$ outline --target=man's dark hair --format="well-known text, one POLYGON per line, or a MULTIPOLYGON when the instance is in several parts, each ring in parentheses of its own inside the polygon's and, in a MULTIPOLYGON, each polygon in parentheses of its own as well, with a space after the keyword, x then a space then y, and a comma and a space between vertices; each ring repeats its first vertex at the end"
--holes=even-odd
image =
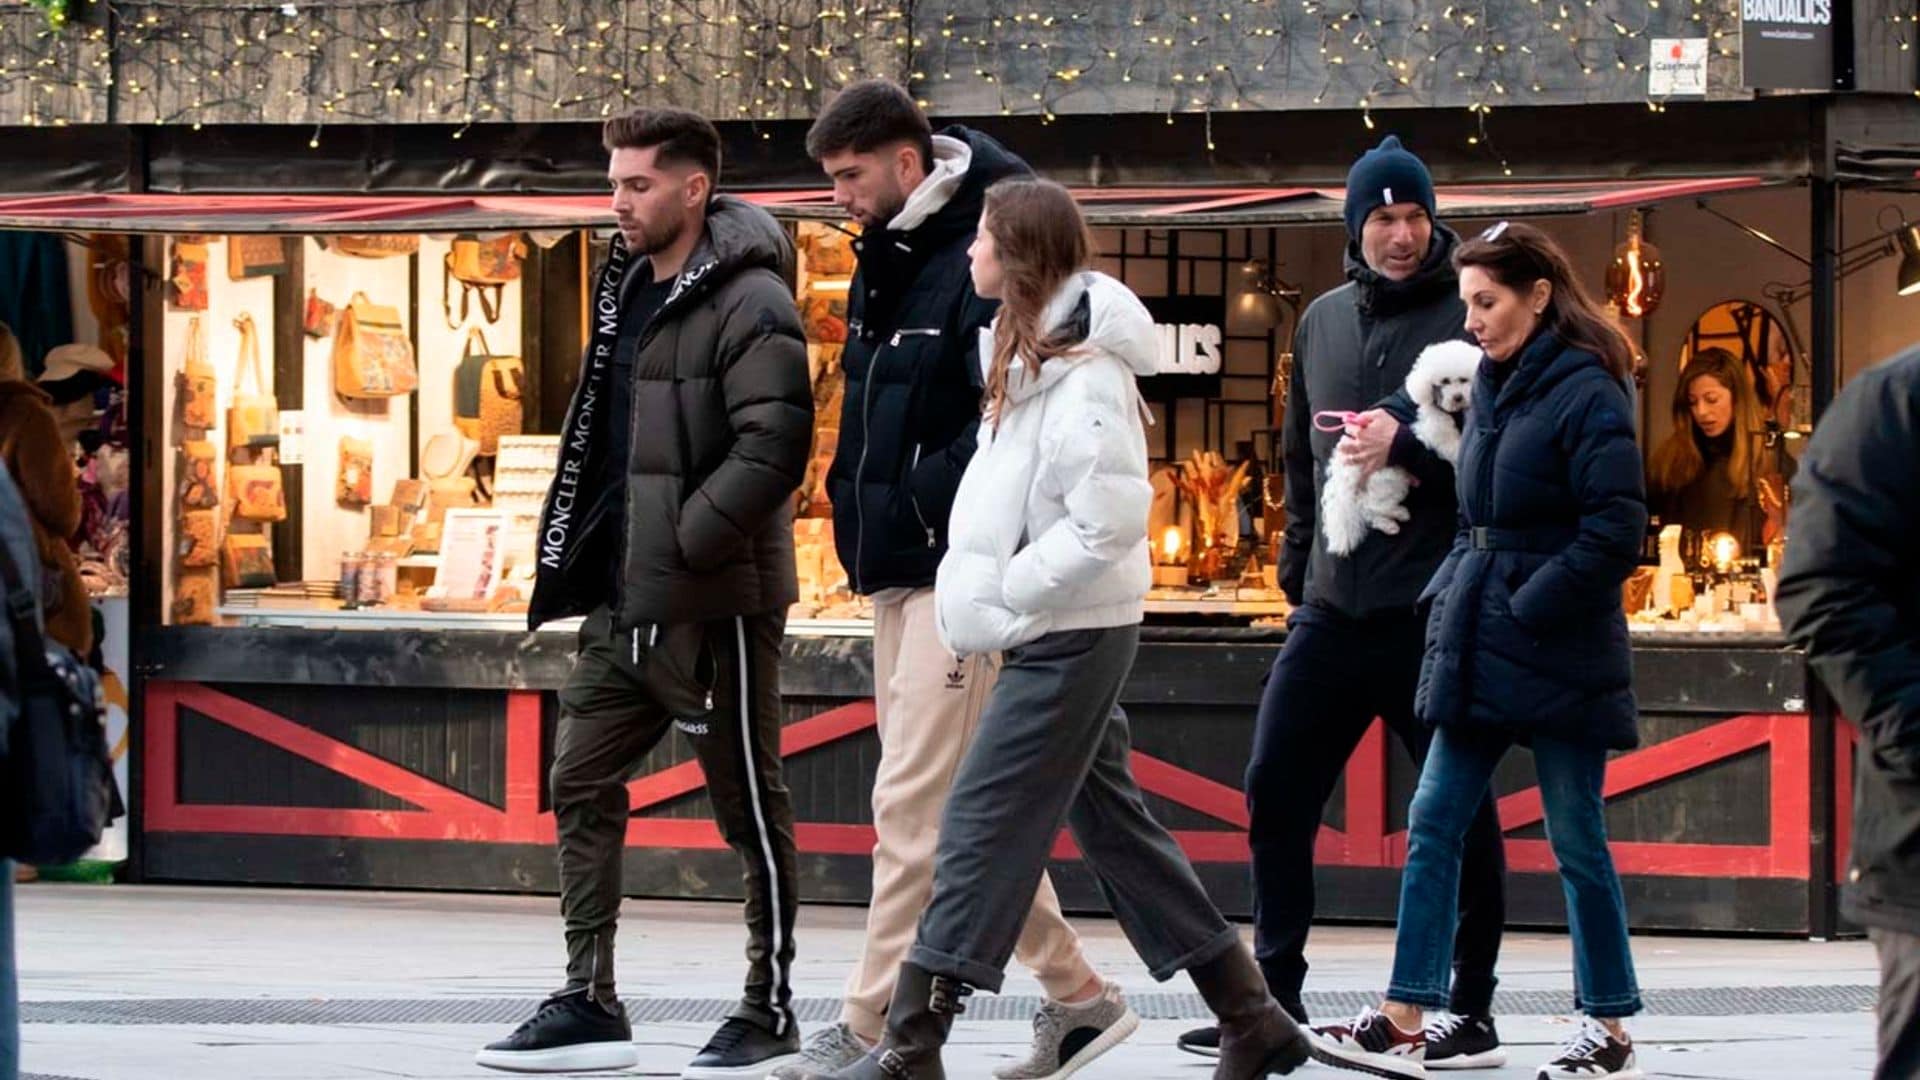
POLYGON ((852 83, 840 92, 813 124, 806 137, 806 151, 817 162, 829 154, 847 151, 864 154, 899 141, 909 142, 920 152, 923 168, 931 169, 933 160, 932 129, 928 119, 903 87, 890 80, 875 78, 852 83))
POLYGON ((656 161, 660 164, 691 165, 706 173, 713 185, 719 185, 721 164, 721 143, 717 129, 707 118, 695 112, 672 108, 639 108, 627 114, 607 120, 603 127, 603 145, 610 152, 622 148, 643 149, 657 146, 656 161))

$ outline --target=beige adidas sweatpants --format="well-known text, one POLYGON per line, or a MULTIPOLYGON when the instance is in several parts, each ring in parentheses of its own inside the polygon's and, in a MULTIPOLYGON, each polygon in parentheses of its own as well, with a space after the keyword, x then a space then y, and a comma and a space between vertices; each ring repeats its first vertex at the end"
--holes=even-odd
MULTIPOLYGON (((997 658, 977 655, 960 662, 941 645, 936 631, 934 590, 927 588, 880 598, 875 605, 874 669, 877 724, 882 752, 871 802, 877 839, 873 854, 873 892, 863 953, 847 983, 842 1019, 869 1042, 880 1039, 900 966, 913 943, 918 920, 930 899, 941 816, 956 772, 969 744, 997 673, 997 658)), ((1034 972, 1048 996, 1062 1000, 1094 976, 1075 931, 1063 917, 1050 879, 1043 876, 1015 950, 1016 959, 1034 972)))

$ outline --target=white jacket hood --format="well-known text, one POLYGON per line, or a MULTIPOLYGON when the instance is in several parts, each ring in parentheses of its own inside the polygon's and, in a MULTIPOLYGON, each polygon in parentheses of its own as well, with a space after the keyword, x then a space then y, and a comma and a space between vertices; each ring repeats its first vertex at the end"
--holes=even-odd
POLYGON ((892 232, 907 232, 913 230, 944 208, 964 182, 972 164, 972 148, 965 142, 947 135, 932 136, 934 159, 933 167, 908 197, 902 209, 887 225, 892 232))
MULTIPOLYGON (((1069 278, 1047 305, 1041 323, 1051 331, 1084 320, 1085 325, 1076 328, 1083 337, 1080 348, 1045 362, 1036 378, 1024 364, 1015 364, 1008 377, 1008 397, 1015 404, 1046 390, 1075 365, 1085 361, 1092 352, 1105 353, 1120 361, 1136 378, 1157 374, 1159 335, 1151 316, 1136 295, 1114 278, 1097 271, 1082 271, 1069 278)), ((981 331, 981 359, 983 379, 990 368, 993 351, 993 328, 981 331)))

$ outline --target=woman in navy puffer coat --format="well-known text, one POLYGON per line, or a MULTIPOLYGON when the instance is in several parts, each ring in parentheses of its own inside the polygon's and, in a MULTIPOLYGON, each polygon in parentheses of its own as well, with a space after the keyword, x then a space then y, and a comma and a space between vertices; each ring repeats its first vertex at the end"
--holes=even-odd
POLYGON ((1608 751, 1638 744, 1628 636, 1620 587, 1634 567, 1648 520, 1627 375, 1631 352, 1627 341, 1576 280, 1562 250, 1537 228, 1501 223, 1455 254, 1469 329, 1484 350, 1456 467, 1461 527, 1453 548, 1422 596, 1432 604, 1416 710, 1437 732, 1412 805, 1393 972, 1383 1007, 1321 1030, 1315 1053, 1328 1063, 1383 1075, 1418 1075, 1425 1050, 1423 1011, 1447 1006, 1463 837, 1501 759, 1517 743, 1533 751, 1550 842, 1563 879, 1574 948, 1576 1001, 1587 1019, 1537 1075, 1543 1080, 1639 1077, 1631 1042, 1619 1022, 1640 1009, 1620 885, 1607 846, 1602 795, 1608 751))

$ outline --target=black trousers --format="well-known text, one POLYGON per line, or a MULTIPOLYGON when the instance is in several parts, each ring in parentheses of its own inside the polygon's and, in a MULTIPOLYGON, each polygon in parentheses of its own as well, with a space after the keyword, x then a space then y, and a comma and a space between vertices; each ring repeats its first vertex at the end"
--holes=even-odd
POLYGON ((673 725, 687 736, 697 754, 720 833, 740 858, 745 882, 748 971, 742 1003, 778 1033, 793 1023, 790 982, 796 910, 793 820, 790 797, 782 778, 778 670, 785 612, 643 629, 637 633, 614 631, 606 608, 588 616, 579 634, 579 655, 563 690, 550 789, 558 828, 562 912, 565 922, 569 988, 590 987, 596 1000, 615 1000, 614 939, 622 892, 622 859, 629 819, 628 779, 673 725))
MULTIPOLYGON (((1306 1018, 1301 996, 1308 966, 1303 954, 1315 908, 1314 844, 1325 806, 1358 743, 1375 717, 1381 718, 1419 764, 1424 762, 1432 733, 1413 716, 1413 704, 1424 645, 1425 619, 1415 612, 1356 620, 1314 606, 1300 609, 1265 685, 1245 787, 1249 807, 1257 957, 1274 997, 1298 1018, 1306 1018)), ((1477 813, 1465 841, 1451 1009, 1466 1016, 1489 1014, 1504 920, 1504 847, 1490 793, 1477 813)))
POLYGON ((1920 1080, 1920 934, 1875 927, 1868 931, 1878 953, 1881 977, 1878 1007, 1878 1061, 1873 1080, 1920 1080))

